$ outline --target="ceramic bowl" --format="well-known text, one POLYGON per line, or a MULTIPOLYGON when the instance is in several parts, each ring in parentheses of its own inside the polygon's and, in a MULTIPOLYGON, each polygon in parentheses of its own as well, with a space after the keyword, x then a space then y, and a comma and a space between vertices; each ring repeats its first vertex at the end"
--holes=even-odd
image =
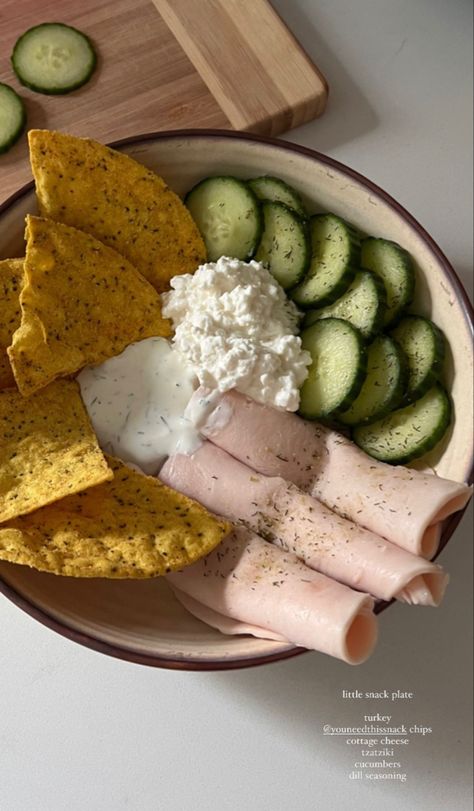
MULTIPOLYGON (((472 463, 472 320, 466 294, 444 255, 423 228, 389 195, 353 170, 317 152, 287 143, 231 132, 199 130, 150 134, 120 142, 119 148, 162 175, 174 190, 182 194, 207 175, 224 173, 245 178, 262 174, 277 175, 296 187, 303 195, 311 211, 328 210, 338 213, 365 232, 397 241, 409 251, 416 262, 418 275, 416 310, 432 318, 444 330, 449 346, 447 373, 455 409, 455 421, 451 432, 426 462, 440 475, 460 481, 469 479, 472 463)), ((303 650, 287 644, 244 636, 227 637, 208 627, 188 614, 176 600, 163 579, 137 582, 69 579, 37 572, 21 566, 4 563, 0 565, 0 588, 6 596, 42 623, 73 640, 105 653, 142 664, 179 669, 209 670, 235 668, 267 663, 300 654, 303 650)), ((35 211, 34 190, 29 183, 0 208, 0 257, 23 255, 24 214, 35 211)), ((457 514, 444 527, 442 546, 446 544, 460 518, 457 514)))

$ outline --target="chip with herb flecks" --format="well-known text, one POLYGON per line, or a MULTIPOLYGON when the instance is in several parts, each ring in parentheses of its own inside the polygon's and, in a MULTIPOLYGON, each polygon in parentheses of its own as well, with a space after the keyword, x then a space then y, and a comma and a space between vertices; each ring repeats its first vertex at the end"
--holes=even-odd
POLYGON ((161 315, 160 297, 151 285, 126 259, 91 236, 71 227, 49 220, 28 215, 26 231, 27 247, 24 268, 24 284, 20 295, 21 325, 13 335, 12 344, 7 350, 17 385, 23 395, 28 396, 58 377, 71 375, 86 365, 97 364, 120 353, 129 344, 148 337, 169 335, 170 325, 161 315))
POLYGON ((32 171, 35 178, 39 210, 42 215, 85 231, 121 253, 138 269, 159 292, 169 289, 169 281, 173 276, 193 272, 207 258, 204 242, 189 212, 180 199, 158 175, 126 155, 87 138, 80 138, 55 131, 33 130, 28 133, 32 171))
POLYGON ((54 504, 0 526, 0 559, 56 574, 77 577, 132 578, 149 578, 184 568, 210 552, 230 530, 230 525, 214 516, 198 503, 164 485, 157 479, 139 473, 113 458, 106 457, 115 474, 112 481, 66 498, 54 504))
POLYGON ((34 511, 66 496, 110 480, 113 475, 100 449, 81 398, 78 384, 73 381, 63 381, 55 382, 27 400, 15 389, 0 390, 0 523, 34 511))
POLYGON ((23 281, 23 259, 5 259, 0 262, 0 390, 8 387, 15 386, 15 381, 6 350, 10 344, 13 334, 20 324, 21 316, 19 297, 23 281))

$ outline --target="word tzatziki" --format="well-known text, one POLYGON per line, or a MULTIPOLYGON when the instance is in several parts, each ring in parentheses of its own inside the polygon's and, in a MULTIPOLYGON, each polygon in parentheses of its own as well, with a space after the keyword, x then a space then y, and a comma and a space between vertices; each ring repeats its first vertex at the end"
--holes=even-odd
POLYGON ((223 392, 234 388, 260 402, 291 411, 297 410, 299 403, 299 389, 306 378, 311 360, 310 354, 302 349, 301 340, 297 335, 300 315, 295 305, 287 299, 283 290, 270 273, 261 263, 222 257, 217 262, 201 265, 193 275, 187 274, 176 276, 171 280, 172 290, 162 294, 163 315, 172 320, 175 331, 173 344, 197 376, 201 385, 223 392))

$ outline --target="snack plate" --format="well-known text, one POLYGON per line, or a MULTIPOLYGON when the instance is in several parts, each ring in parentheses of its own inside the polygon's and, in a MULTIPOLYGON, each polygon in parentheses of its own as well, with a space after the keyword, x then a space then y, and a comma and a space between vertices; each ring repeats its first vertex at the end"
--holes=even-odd
MULTIPOLYGON (((363 231, 397 241, 413 255, 417 268, 416 311, 433 319, 445 333, 449 345, 446 379, 454 404, 454 424, 445 439, 423 462, 423 468, 431 468, 439 475, 459 481, 472 480, 473 415, 472 382, 473 363, 472 340, 473 325, 472 310, 465 291, 445 256, 424 229, 387 193, 351 169, 320 153, 292 144, 236 132, 197 130, 183 130, 142 135, 113 144, 160 174, 177 193, 183 194, 201 178, 214 174, 230 174, 245 178, 265 174, 277 175, 301 191, 310 211, 331 210, 350 221, 363 231)), ((268 663, 305 652, 291 645, 244 636, 226 637, 192 617, 179 605, 164 580, 133 581, 83 580, 53 576, 3 562, 0 566, 0 590, 17 605, 44 624, 72 640, 102 652, 137 663, 177 669, 200 670, 230 669, 268 663)), ((0 257, 21 256, 25 214, 36 212, 33 184, 28 184, 0 207, 0 257)), ((440 550, 446 545, 463 513, 456 514, 445 523, 440 550)), ((379 612, 388 604, 379 603, 379 612)))

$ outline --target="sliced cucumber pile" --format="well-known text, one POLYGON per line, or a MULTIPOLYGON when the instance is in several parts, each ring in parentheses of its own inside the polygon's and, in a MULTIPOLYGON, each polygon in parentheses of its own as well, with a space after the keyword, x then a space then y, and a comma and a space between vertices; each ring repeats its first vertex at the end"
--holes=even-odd
POLYGON ((359 262, 360 250, 360 242, 357 232, 347 222, 333 214, 320 214, 310 218, 311 262, 305 278, 291 293, 291 297, 297 305, 303 309, 319 307, 333 302, 346 291, 353 279, 359 262))
POLYGON ((327 418, 335 412, 346 409, 358 395, 366 375, 367 361, 366 352, 361 334, 349 323, 340 319, 329 318, 317 322, 302 333, 302 347, 311 354, 312 361, 307 378, 300 391, 300 414, 309 419, 327 418))
POLYGON ((215 261, 222 256, 227 256, 245 260, 252 258, 258 246, 263 228, 263 219, 260 202, 245 182, 230 176, 216 176, 204 179, 191 189, 185 199, 185 203, 197 225, 205 242, 210 261, 215 261))
POLYGON ((357 425, 374 421, 391 412, 401 404, 405 391, 408 372, 407 363, 404 355, 397 343, 387 335, 379 335, 367 349, 367 374, 358 397, 353 402, 348 410, 338 414, 338 420, 346 425, 357 425))
POLYGON ((396 243, 385 239, 370 237, 362 241, 361 250, 361 263, 363 268, 373 271, 382 279, 386 290, 387 306, 384 318, 384 326, 388 327, 394 323, 406 307, 412 302, 415 286, 415 276, 413 264, 410 255, 396 243))
POLYGON ((272 202, 264 201, 262 207, 264 224, 262 236, 255 256, 256 260, 267 264, 271 273, 285 290, 294 287, 304 275, 308 267, 310 259, 310 249, 309 240, 305 223, 294 211, 282 202, 272 202))
POLYGON ((300 196, 295 190, 282 180, 278 178, 270 176, 261 176, 248 181, 249 186, 257 197, 263 201, 280 202, 292 209, 303 219, 307 219, 307 214, 300 196))
POLYGON ((370 455, 391 463, 403 463, 419 457, 435 446, 449 426, 451 410, 448 396, 440 384, 445 348, 443 334, 429 319, 406 312, 413 299, 415 284, 415 270, 410 255, 397 243, 370 235, 363 239, 352 225, 333 213, 316 214, 309 219, 298 192, 278 177, 262 176, 244 182, 232 177, 207 178, 192 189, 185 200, 205 240, 211 262, 224 255, 245 259, 253 258, 264 263, 297 306, 305 312, 302 324, 302 347, 311 353, 312 361, 307 378, 300 390, 300 414, 309 419, 323 419, 351 429, 355 441, 370 455))
POLYGON ((89 80, 96 66, 96 55, 90 39, 76 28, 60 23, 45 23, 29 29, 18 39, 14 47, 11 59, 13 69, 21 83, 34 91, 45 94, 65 94, 77 89, 89 80))
POLYGON ((318 320, 330 317, 334 317, 349 321, 352 325, 359 329, 365 339, 369 340, 380 331, 382 327, 385 309, 385 289, 380 279, 374 274, 369 271, 358 271, 354 279, 345 293, 332 304, 320 309, 309 311, 304 318, 303 327, 309 326, 318 320))
POLYGON ((438 380, 442 371, 445 353, 445 343, 443 334, 433 322, 426 318, 414 315, 408 315, 400 321, 391 332, 392 337, 399 343, 407 357, 409 374, 406 395, 406 402, 412 402, 423 396, 438 380))
MULTIPOLYGON (((358 329, 364 338, 373 341, 367 349, 367 373, 358 394, 347 407, 323 412, 319 416, 329 417, 336 423, 352 427, 354 440, 371 456, 393 463, 403 463, 419 457, 435 446, 447 429, 450 419, 449 401, 443 389, 436 385, 442 371, 445 349, 443 335, 429 319, 410 314, 402 317, 405 309, 412 301, 415 284, 414 266, 408 253, 397 244, 384 239, 370 237, 363 240, 361 248, 361 263, 364 270, 358 271, 347 290, 331 304, 308 311, 303 320, 304 336, 312 326, 333 318, 342 319, 358 329), (390 335, 377 334, 391 326, 390 335), (431 400, 424 400, 430 391, 431 400)), ((310 397, 314 398, 314 408, 318 408, 322 398, 315 385, 315 378, 324 388, 332 382, 323 368, 317 371, 316 365, 301 390, 302 414, 311 417, 312 407, 310 397)), ((341 353, 348 350, 333 342, 334 363, 344 364, 347 360, 341 353)), ((292 292, 292 296, 297 303, 299 290, 310 275, 292 292)))
POLYGON ((420 457, 435 447, 445 433, 450 423, 451 407, 449 397, 441 385, 436 384, 421 398, 407 407, 394 411, 386 417, 368 425, 355 428, 352 435, 356 444, 372 457, 391 464, 403 464, 420 457))
POLYGON ((14 145, 21 135, 26 125, 26 114, 24 105, 22 100, 14 90, 6 84, 0 83, 0 154, 6 152, 14 145))

